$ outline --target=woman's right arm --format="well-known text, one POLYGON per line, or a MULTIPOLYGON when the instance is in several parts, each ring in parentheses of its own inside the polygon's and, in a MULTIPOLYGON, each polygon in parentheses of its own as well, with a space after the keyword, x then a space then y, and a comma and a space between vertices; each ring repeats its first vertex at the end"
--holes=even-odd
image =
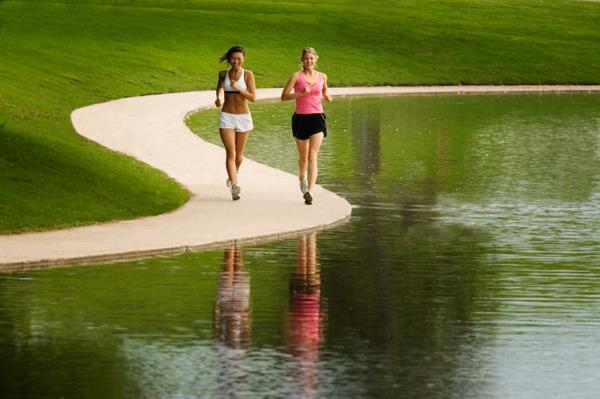
POLYGON ((221 91, 223 91, 224 79, 225 73, 228 71, 220 71, 218 75, 218 80, 216 88, 216 95, 215 106, 217 107, 221 107, 222 103, 220 97, 221 91))
POLYGON ((297 79, 297 74, 295 73, 291 75, 291 76, 283 89, 281 96, 281 100, 283 101, 287 101, 296 99, 297 97, 301 96, 301 93, 292 93, 292 91, 297 79))

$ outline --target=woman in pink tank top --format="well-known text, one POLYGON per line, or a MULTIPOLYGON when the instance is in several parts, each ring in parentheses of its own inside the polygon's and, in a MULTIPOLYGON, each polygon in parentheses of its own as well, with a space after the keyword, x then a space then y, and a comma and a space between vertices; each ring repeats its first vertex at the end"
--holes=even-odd
POLYGON ((301 55, 302 70, 292 74, 282 92, 281 101, 296 100, 295 112, 292 117, 292 130, 297 146, 299 157, 298 165, 299 171, 300 188, 306 205, 310 205, 313 201, 313 192, 318 172, 318 152, 324 137, 327 136, 326 116, 323 111, 322 98, 330 102, 332 98, 327 91, 327 75, 315 70, 318 57, 317 52, 312 48, 304 48, 301 55))

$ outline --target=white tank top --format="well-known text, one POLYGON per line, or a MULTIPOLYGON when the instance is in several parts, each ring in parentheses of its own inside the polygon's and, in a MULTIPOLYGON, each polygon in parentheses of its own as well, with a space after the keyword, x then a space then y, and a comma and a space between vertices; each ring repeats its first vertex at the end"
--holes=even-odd
MULTIPOLYGON (((229 76, 230 69, 226 73, 224 80, 224 91, 227 92, 239 92, 231 86, 231 82, 229 76)), ((240 77, 237 81, 237 82, 240 87, 242 91, 247 91, 247 86, 245 80, 245 70, 242 69, 242 72, 240 77)))

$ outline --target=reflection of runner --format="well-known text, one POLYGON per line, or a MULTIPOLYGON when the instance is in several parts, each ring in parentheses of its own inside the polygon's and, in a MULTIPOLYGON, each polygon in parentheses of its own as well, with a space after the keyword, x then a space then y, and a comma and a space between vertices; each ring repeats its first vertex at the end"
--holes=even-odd
POLYGON ((213 314, 213 333, 219 344, 217 348, 218 362, 218 367, 216 371, 216 380, 217 390, 221 397, 239 397, 240 393, 248 390, 248 367, 246 359, 247 348, 249 347, 251 338, 250 282, 244 267, 241 250, 234 245, 224 250, 223 270, 220 277, 213 314))
POLYGON ((290 312, 289 343, 291 347, 291 352, 298 361, 298 378, 301 385, 305 390, 303 397, 315 397, 318 384, 318 373, 319 349, 322 342, 322 320, 324 313, 321 301, 320 278, 316 252, 316 232, 301 236, 299 243, 296 269, 292 276, 290 284, 290 312))
POLYGON ((247 348, 250 342, 251 329, 250 294, 250 284, 249 279, 244 267, 240 249, 232 245, 231 247, 225 250, 224 257, 224 268, 221 274, 214 311, 214 329, 215 335, 222 343, 231 348, 238 349, 247 348))

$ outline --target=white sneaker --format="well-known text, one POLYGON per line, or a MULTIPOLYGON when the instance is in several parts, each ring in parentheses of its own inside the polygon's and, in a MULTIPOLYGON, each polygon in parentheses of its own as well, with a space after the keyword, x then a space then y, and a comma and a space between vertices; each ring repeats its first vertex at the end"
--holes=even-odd
POLYGON ((226 181, 226 186, 227 188, 231 188, 232 187, 232 183, 230 179, 228 177, 226 181))
POLYGON ((231 188, 232 199, 235 201, 240 199, 241 188, 237 185, 233 185, 231 188))
POLYGON ((301 180, 300 178, 300 189, 303 195, 304 194, 307 192, 308 192, 308 183, 306 178, 302 178, 301 180))

